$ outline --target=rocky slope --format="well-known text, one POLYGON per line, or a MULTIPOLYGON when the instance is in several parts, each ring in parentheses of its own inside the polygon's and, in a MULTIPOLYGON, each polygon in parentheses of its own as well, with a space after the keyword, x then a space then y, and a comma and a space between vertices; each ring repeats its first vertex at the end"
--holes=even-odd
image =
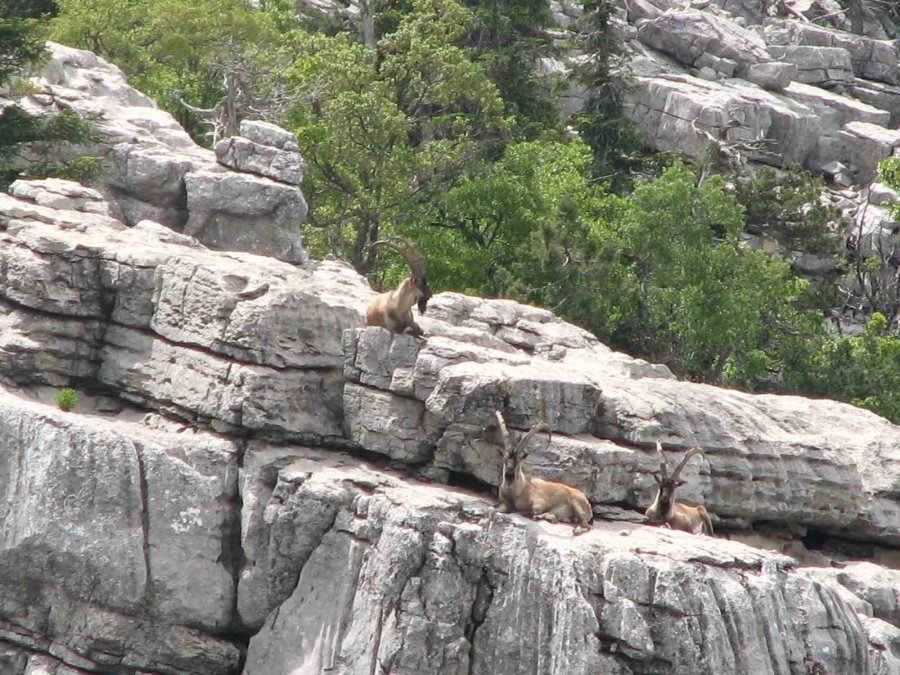
MULTIPOLYGON (((900 428, 846 404, 777 396, 757 396, 677 381, 667 369, 611 351, 590 335, 543 310, 506 301, 439 293, 430 304, 423 341, 362 327, 362 310, 374 292, 343 263, 306 261, 295 228, 282 230, 290 248, 259 247, 286 260, 248 253, 248 240, 204 238, 191 187, 194 176, 217 186, 219 206, 270 180, 303 200, 295 185, 226 168, 210 153, 189 145, 172 120, 119 80, 104 80, 115 69, 92 55, 58 47, 38 87, 56 87, 46 106, 63 95, 74 107, 105 106, 107 176, 96 190, 63 181, 19 182, 0 206, 0 674, 75 673, 616 673, 900 673, 900 618, 896 571, 900 566, 900 428), (537 437, 527 466, 539 475, 563 479, 588 493, 598 516, 593 531, 575 538, 570 527, 496 513, 491 495, 499 474, 499 445, 489 419, 501 408, 516 433, 546 419, 554 433, 537 437), (709 539, 642 525, 637 510, 651 499, 657 438, 674 460, 692 444, 704 447, 704 457, 685 470, 685 496, 707 504, 725 538, 709 539), (52 403, 58 386, 79 388, 77 409, 65 414, 52 403), (150 198, 169 175, 178 197, 150 198), (182 206, 182 224, 166 218, 182 206), (126 191, 122 176, 139 176, 126 191)), ((284 169, 283 156, 263 150, 248 165, 240 141, 222 147, 220 161, 258 170, 260 163, 284 169)), ((289 140, 268 129, 269 147, 291 153, 289 140)), ((269 222, 244 213, 247 230, 269 222)))
MULTIPOLYGON (((120 69, 89 52, 67 48, 50 43, 51 57, 38 78, 33 78, 37 92, 18 101, 35 115, 67 108, 86 116, 97 115, 98 142, 89 146, 41 148, 55 159, 66 159, 68 154, 86 154, 104 158, 103 189, 111 215, 129 226, 148 219, 192 236, 213 248, 257 252, 291 262, 303 262, 305 256, 297 227, 309 210, 299 187, 304 167, 294 138, 264 122, 243 125, 240 137, 224 142, 216 151, 222 164, 238 170, 228 171, 217 162, 217 154, 198 147, 170 115, 158 109, 151 99, 128 86, 120 69)), ((0 107, 7 100, 0 91, 0 107)))
MULTIPOLYGON (((795 164, 824 175, 831 185, 823 196, 843 214, 843 234, 865 255, 897 239, 900 228, 884 204, 898 195, 875 181, 878 161, 900 154, 900 41, 884 31, 893 26, 884 18, 869 12, 858 22, 861 33, 852 33, 852 15, 834 0, 617 0, 612 26, 625 45, 625 69, 630 79, 624 113, 640 127, 645 138, 654 149, 673 151, 694 162, 730 162, 734 168, 752 171, 754 164, 786 168, 795 164)), ((578 3, 550 2, 564 40, 578 32, 583 11, 578 3)), ((581 107, 586 91, 572 84, 563 102, 565 113, 581 107)), ((802 251, 783 251, 803 272, 822 272, 802 251)), ((544 64, 549 72, 568 72, 572 61, 544 64)), ((576 52, 569 59, 585 58, 576 52)))

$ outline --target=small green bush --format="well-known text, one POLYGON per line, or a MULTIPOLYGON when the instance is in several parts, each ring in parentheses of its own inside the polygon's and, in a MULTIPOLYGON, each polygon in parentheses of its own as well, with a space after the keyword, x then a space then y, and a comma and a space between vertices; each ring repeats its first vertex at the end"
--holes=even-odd
POLYGON ((63 411, 71 411, 77 405, 78 399, 77 392, 71 388, 64 388, 59 390, 56 396, 56 402, 59 408, 63 411))
POLYGON ((795 164, 783 170, 776 170, 768 166, 758 169, 753 179, 740 179, 735 181, 737 201, 746 208, 746 229, 752 233, 767 232, 786 248, 822 255, 835 255, 838 251, 839 239, 832 230, 839 217, 836 208, 820 200, 825 180, 795 164))

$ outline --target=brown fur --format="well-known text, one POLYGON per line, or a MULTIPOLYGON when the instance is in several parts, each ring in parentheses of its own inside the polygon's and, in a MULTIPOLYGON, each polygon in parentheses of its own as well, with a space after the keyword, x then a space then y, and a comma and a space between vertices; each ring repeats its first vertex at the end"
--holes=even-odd
POLYGON ((414 336, 420 336, 423 332, 413 317, 412 308, 422 296, 419 283, 415 277, 410 276, 403 280, 397 289, 379 294, 370 303, 366 311, 366 325, 383 327, 394 333, 401 333, 407 330, 414 336))
POLYGON ((591 529, 593 514, 590 503, 581 491, 562 483, 545 480, 531 476, 524 471, 521 462, 528 453, 520 451, 533 434, 540 430, 545 429, 547 425, 539 425, 531 429, 513 449, 501 412, 497 410, 496 415, 504 440, 504 460, 500 486, 498 495, 501 503, 498 509, 503 513, 518 511, 526 513, 533 518, 556 522, 570 522, 575 524, 573 532, 577 534, 591 529))
POLYGON ((366 310, 366 325, 383 327, 394 333, 402 333, 407 330, 414 336, 421 336, 423 332, 413 318, 412 306, 417 303, 420 314, 424 314, 432 294, 428 286, 424 259, 416 245, 403 237, 393 236, 387 239, 374 242, 369 248, 373 250, 378 247, 387 247, 402 255, 409 265, 412 273, 409 277, 405 278, 395 290, 382 293, 372 299, 366 310))
POLYGON ((710 536, 714 536, 714 531, 712 523, 706 508, 702 505, 691 506, 683 502, 675 502, 666 523, 669 528, 695 534, 702 534, 710 536))
POLYGON ((701 505, 692 506, 674 499, 677 487, 683 483, 677 479, 690 458, 702 451, 698 448, 694 448, 687 452, 669 477, 666 462, 661 443, 657 440, 657 450, 661 470, 655 475, 659 486, 654 502, 644 511, 648 521, 655 523, 663 523, 670 528, 694 534, 704 534, 714 537, 714 531, 711 519, 705 507, 701 505))

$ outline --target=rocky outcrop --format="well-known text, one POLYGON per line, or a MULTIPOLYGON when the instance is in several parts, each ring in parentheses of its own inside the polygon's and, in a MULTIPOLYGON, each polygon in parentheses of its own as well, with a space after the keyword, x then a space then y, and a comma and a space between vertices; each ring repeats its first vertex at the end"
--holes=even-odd
MULTIPOLYGON (((297 264, 247 252, 216 250, 204 233, 240 225, 204 181, 266 193, 266 205, 246 200, 251 228, 267 218, 263 206, 291 211, 291 181, 268 176, 292 150, 292 138, 264 125, 247 125, 226 155, 238 171, 221 168, 106 64, 84 53, 58 49, 43 77, 78 106, 111 106, 105 124, 110 179, 95 190, 65 181, 20 181, 0 203, 0 672, 18 675, 112 672, 153 674, 408 673, 900 673, 900 620, 895 586, 900 527, 900 428, 850 405, 782 396, 761 396, 678 381, 667 368, 612 351, 590 334, 537 307, 444 292, 431 299, 422 339, 362 326, 362 311, 374 292, 347 266, 334 261, 297 264), (591 532, 575 537, 570 527, 495 512, 493 495, 501 462, 492 413, 500 408, 516 435, 544 420, 553 432, 534 437, 526 466, 534 474, 580 487, 592 501, 597 519, 591 532), (640 512, 652 496, 658 438, 673 460, 696 444, 705 452, 684 471, 683 497, 705 504, 715 517, 719 539, 644 526, 640 512), (75 411, 64 414, 53 404, 57 387, 78 389, 75 411), (206 194, 203 208, 189 198, 206 194)), ((727 123, 732 110, 715 102, 729 91, 747 121, 769 126, 782 154, 824 159, 821 110, 832 109, 831 128, 878 140, 886 113, 797 80, 771 91, 746 82, 719 80, 715 68, 764 66, 772 61, 738 62, 722 50, 705 81, 643 45, 648 86, 669 87, 666 106, 684 105, 705 132, 727 123), (706 92, 710 104, 696 107, 697 90, 706 92)), ((294 241, 282 233, 241 244, 281 255, 294 241)), ((643 1, 635 7, 653 21, 672 8, 643 1)), ((666 121, 667 111, 646 98, 645 113, 666 121)), ((720 4, 750 12, 756 0, 720 4)), ((702 154, 702 132, 684 142, 702 154)), ((46 89, 29 103, 54 105, 46 89)))
POLYGON ((234 442, 160 422, 68 414, 0 387, 0 492, 0 571, 0 644, 47 654, 73 667, 119 673, 123 668, 164 673, 233 673, 241 657, 238 646, 216 634, 227 634, 234 621, 237 514, 238 447, 234 442))
POLYGON ((215 151, 217 159, 221 164, 241 171, 255 174, 293 185, 298 185, 302 182, 305 165, 299 153, 299 146, 294 135, 272 124, 258 121, 243 120, 240 125, 240 136, 223 139, 216 144, 215 151))
MULTIPOLYGON (((190 235, 212 248, 252 252, 277 257, 290 263, 304 263, 307 257, 301 245, 300 228, 309 208, 298 186, 302 179, 303 161, 297 150, 296 141, 282 138, 287 132, 274 130, 264 123, 244 124, 242 136, 227 140, 217 154, 196 145, 174 119, 144 95, 129 87, 120 69, 92 53, 49 43, 52 58, 31 81, 37 93, 16 100, 31 113, 44 114, 64 108, 99 117, 94 124, 100 141, 70 150, 61 145, 56 152, 92 155, 103 159, 99 190, 108 197, 114 217, 131 226, 148 219, 190 235)), ((0 91, 0 102, 6 100, 0 91)))
POLYGON ((694 500, 702 501, 722 519, 786 521, 849 538, 900 544, 900 511, 896 500, 900 484, 900 429, 872 415, 843 404, 784 396, 751 395, 673 380, 668 372, 619 356, 549 316, 543 324, 520 317, 530 309, 503 301, 485 301, 475 306, 452 297, 439 296, 434 302, 437 316, 452 320, 455 327, 436 327, 439 321, 424 324, 434 336, 425 343, 370 327, 348 336, 344 413, 348 436, 365 448, 409 464, 427 463, 441 471, 467 474, 491 485, 499 485, 500 453, 484 436, 495 410, 503 409, 510 425, 523 430, 546 420, 554 435, 533 449, 528 460, 534 470, 551 479, 564 479, 582 489, 594 503, 648 504, 654 484, 651 473, 657 469, 654 443, 659 438, 673 451, 704 447, 704 458, 685 472, 694 500), (534 352, 510 352, 482 343, 459 330, 475 315, 496 317, 494 336, 506 335, 507 326, 529 325, 535 340, 534 352))
MULTIPOLYGON (((705 673, 826 672, 872 672, 866 633, 858 617, 836 588, 795 571, 792 559, 732 543, 628 524, 601 523, 586 535, 573 539, 569 525, 539 525, 522 517, 494 514, 484 501, 456 491, 399 480, 346 460, 296 455, 276 458, 263 448, 249 453, 256 473, 281 464, 276 484, 269 488, 268 543, 262 560, 273 578, 290 577, 294 587, 250 641, 245 672, 249 675, 296 672, 493 673, 705 673), (294 559, 278 554, 278 533, 315 532, 315 539, 292 539, 294 559)), ((250 529, 258 542, 267 539, 250 529)))
POLYGON ((97 193, 63 181, 18 183, 0 204, 0 475, 0 530, 0 662, 7 671, 189 673, 387 672, 710 673, 733 672, 894 672, 900 634, 886 563, 899 540, 900 429, 846 404, 773 396, 757 396, 677 381, 667 369, 615 352, 548 311, 507 301, 440 293, 430 301, 422 339, 359 326, 371 290, 349 268, 333 261, 297 266, 245 253, 211 251, 191 238, 146 221, 128 228, 97 193), (491 492, 499 477, 499 444, 490 419, 501 408, 516 434, 545 419, 554 433, 533 440, 527 470, 580 487, 592 500, 597 521, 590 533, 574 538, 571 528, 495 513, 491 492), (638 512, 651 499, 657 438, 674 458, 696 443, 705 455, 685 470, 684 496, 707 504, 720 530, 774 550, 647 527, 638 512), (812 573, 779 548, 825 564, 829 554, 803 551, 803 536, 885 551, 874 574, 812 573), (54 388, 66 385, 80 389, 74 413, 53 407, 54 388), (764 533, 773 521, 790 534, 779 543, 764 533))
MULTIPOLYGON (((633 86, 627 90, 625 113, 638 124, 645 137, 655 149, 678 151, 691 160, 706 161, 714 140, 764 142, 764 151, 744 153, 749 160, 784 167, 797 163, 832 178, 835 174, 826 169, 834 163, 845 165, 852 182, 864 187, 874 179, 876 162, 899 151, 892 135, 900 119, 900 48, 896 41, 849 33, 851 23, 840 6, 827 0, 799 3, 772 3, 759 0, 723 0, 712 3, 695 3, 699 10, 666 0, 622 0, 613 24, 629 52, 626 68, 633 76, 633 86), (742 127, 728 127, 736 119, 742 127), (861 123, 878 128, 859 129, 861 123)), ((578 108, 571 96, 566 101, 566 111, 578 108)))
POLYGON ((667 11, 654 18, 639 22, 637 36, 641 43, 672 56, 680 63, 698 68, 715 64, 720 72, 741 76, 745 74, 750 65, 773 61, 763 41, 759 36, 715 15, 694 10, 680 11, 667 11))
MULTIPOLYGON (((145 221, 130 228, 106 215, 61 210, 0 194, 0 314, 7 329, 0 337, 4 379, 20 384, 66 384, 74 375, 112 388, 124 398, 221 431, 263 430, 305 440, 341 439, 341 330, 361 324, 361 310, 371 293, 363 281, 345 265, 325 262, 301 268, 251 254, 214 254, 190 238, 145 221)), ((12 193, 34 194, 38 188, 19 183, 12 193)), ((82 195, 82 187, 75 185, 72 193, 82 195)))

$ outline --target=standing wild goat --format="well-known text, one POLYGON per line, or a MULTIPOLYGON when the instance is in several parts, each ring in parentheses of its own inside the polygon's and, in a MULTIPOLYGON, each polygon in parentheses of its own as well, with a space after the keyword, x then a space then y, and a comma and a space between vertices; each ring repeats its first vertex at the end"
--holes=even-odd
POLYGON ((593 517, 591 506, 584 494, 579 490, 557 482, 553 482, 533 477, 525 473, 521 463, 527 456, 526 444, 536 432, 550 429, 544 422, 530 429, 514 447, 503 417, 500 411, 495 412, 503 439, 504 449, 501 483, 499 487, 500 511, 504 513, 512 511, 522 511, 530 514, 533 518, 546 520, 552 522, 575 522, 574 534, 590 530, 593 517))
POLYGON ((401 333, 408 329, 413 336, 421 336, 423 332, 413 318, 412 307, 417 302, 420 314, 425 314, 428 300, 432 295, 427 283, 425 261, 416 245, 403 237, 393 236, 385 240, 379 240, 370 245, 370 250, 380 246, 391 248, 404 257, 413 273, 401 282, 397 289, 379 294, 370 303, 366 312, 366 326, 382 326, 395 333, 401 333))
POLYGON ((696 447, 688 451, 674 469, 673 473, 669 477, 666 460, 661 442, 657 441, 656 445, 660 469, 654 475, 659 486, 655 501, 646 509, 645 514, 650 522, 665 523, 669 528, 696 534, 706 534, 710 536, 714 534, 712 523, 705 507, 701 505, 691 506, 681 502, 676 502, 674 498, 676 488, 684 483, 678 477, 691 457, 703 451, 696 447))

